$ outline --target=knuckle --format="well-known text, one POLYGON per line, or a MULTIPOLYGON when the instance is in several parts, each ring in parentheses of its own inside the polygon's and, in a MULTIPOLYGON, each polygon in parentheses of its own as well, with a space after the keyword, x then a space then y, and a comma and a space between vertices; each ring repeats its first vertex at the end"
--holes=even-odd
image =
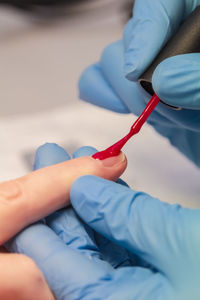
POLYGON ((6 182, 0 184, 0 201, 4 203, 4 204, 9 203, 13 200, 18 200, 16 199, 23 198, 24 196, 24 191, 23 184, 18 180, 15 180, 6 182))

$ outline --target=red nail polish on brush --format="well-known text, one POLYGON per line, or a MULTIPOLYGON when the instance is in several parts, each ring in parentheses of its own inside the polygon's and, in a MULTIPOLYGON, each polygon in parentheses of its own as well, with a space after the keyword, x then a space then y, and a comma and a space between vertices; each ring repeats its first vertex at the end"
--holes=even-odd
MULTIPOLYGON (((164 103, 155 93, 152 86, 152 79, 153 73, 159 63, 168 58, 174 56, 184 54, 192 53, 196 53, 200 52, 200 6, 198 6, 191 14, 185 22, 181 26, 176 34, 169 40, 150 66, 141 76, 138 80, 140 84, 152 97, 145 109, 139 117, 132 126, 128 134, 123 138, 105 150, 94 154, 92 157, 95 159, 103 160, 109 157, 116 156, 119 154, 122 148, 130 138, 139 132, 141 128, 155 108, 160 101, 164 103)), ((173 106, 167 105, 174 109, 180 109, 173 106)))
POLYGON ((160 100, 156 94, 154 94, 154 95, 151 99, 147 105, 145 109, 139 117, 132 126, 128 134, 123 138, 105 150, 100 152, 95 153, 92 157, 95 159, 97 159, 102 160, 112 156, 118 156, 122 148, 131 137, 139 132, 142 126, 145 122, 160 100))

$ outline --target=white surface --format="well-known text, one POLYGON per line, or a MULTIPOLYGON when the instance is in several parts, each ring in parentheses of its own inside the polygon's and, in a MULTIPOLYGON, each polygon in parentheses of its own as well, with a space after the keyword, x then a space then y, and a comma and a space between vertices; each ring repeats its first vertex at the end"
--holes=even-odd
MULTIPOLYGON (((0 33, 0 93, 1 97, 0 122, 1 153, 0 158, 0 181, 7 180, 22 175, 28 171, 27 158, 31 156, 37 147, 45 142, 55 142, 65 146, 71 150, 82 145, 91 145, 99 149, 103 149, 124 135, 134 120, 133 116, 123 116, 102 110, 77 101, 77 80, 82 70, 91 63, 97 60, 104 46, 121 37, 122 26, 117 13, 119 6, 115 5, 115 11, 107 9, 102 15, 97 10, 90 14, 84 14, 75 19, 72 18, 51 24, 35 25, 22 15, 6 9, 0 13, 1 28, 0 33), (104 119, 104 126, 100 123, 104 119)), ((199 207, 199 198, 200 190, 199 179, 200 171, 169 145, 167 141, 160 137, 150 128, 146 125, 141 134, 129 143, 125 149, 129 162, 129 166, 123 177, 133 188, 144 191, 158 197, 163 201, 178 202, 191 207, 199 207)))

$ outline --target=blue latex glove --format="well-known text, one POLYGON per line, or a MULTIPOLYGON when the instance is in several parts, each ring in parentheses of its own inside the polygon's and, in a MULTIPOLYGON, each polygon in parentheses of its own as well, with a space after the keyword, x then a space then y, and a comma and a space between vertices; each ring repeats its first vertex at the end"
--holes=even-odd
MULTIPOLYGON (((73 185, 71 191, 71 201, 78 214, 86 223, 82 221, 71 208, 62 210, 47 218, 46 224, 38 223, 24 230, 7 244, 8 250, 23 253, 33 258, 44 274, 58 300, 137 300, 178 300, 199 299, 200 295, 199 281, 200 271, 200 245, 199 230, 200 214, 199 210, 191 210, 182 208, 176 205, 169 205, 153 198, 143 193, 134 192, 126 186, 118 183, 114 183, 92 176, 85 176, 78 179, 73 185), (135 254, 149 264, 151 268, 132 263, 132 258, 135 254)), ((68 154, 61 148, 55 145, 47 145, 39 149, 35 165, 40 167, 45 166, 51 161, 55 163, 68 159, 68 154)), ((89 148, 85 148, 75 153, 75 157, 85 154, 90 154, 95 151, 89 148)))
POLYGON ((200 210, 192 210, 180 207, 179 205, 170 205, 141 192, 136 192, 124 186, 93 176, 85 176, 78 179, 73 185, 71 191, 71 198, 72 204, 79 216, 93 229, 103 235, 108 239, 115 242, 129 251, 136 254, 155 267, 154 271, 147 268, 135 267, 125 267, 102 274, 102 277, 97 280, 94 273, 93 281, 86 287, 82 289, 81 299, 138 300, 155 300, 159 299, 164 300, 195 300, 200 299, 200 288, 199 284, 200 272, 200 237, 199 233, 200 221, 200 210))
MULTIPOLYGON (((80 97, 86 101, 117 112, 124 113, 132 112, 137 115, 141 113, 150 97, 137 83, 137 79, 150 64, 165 43, 176 31, 182 21, 200 4, 200 0, 159 0, 155 1, 149 0, 135 0, 134 16, 128 23, 125 29, 123 41, 115 43, 107 47, 104 52, 99 63, 88 68, 82 75, 79 83, 80 97)), ((150 117, 149 122, 160 134, 168 138, 170 142, 196 164, 200 167, 200 87, 199 83, 200 79, 200 54, 196 53, 172 57, 162 62, 156 69, 153 76, 153 86, 155 91, 162 100, 171 105, 182 107, 182 111, 176 111, 167 107, 160 103, 150 117)))
MULTIPOLYGON (((65 299, 83 299, 83 295, 87 292, 87 287, 112 272, 114 268, 131 265, 138 259, 122 247, 116 245, 94 231, 81 221, 72 208, 66 208, 57 212, 45 219, 45 223, 39 222, 30 226, 24 230, 6 244, 9 251, 23 253, 32 258, 43 272, 48 283, 58 300, 65 299)), ((54 144, 46 144, 37 151, 34 168, 37 169, 65 161, 71 159, 66 151, 60 147, 54 144)), ((95 154, 96 150, 90 147, 85 147, 80 149, 73 154, 73 158, 95 154)), ((120 179, 119 183, 125 185, 120 179)), ((144 262, 139 262, 144 265, 144 262)))

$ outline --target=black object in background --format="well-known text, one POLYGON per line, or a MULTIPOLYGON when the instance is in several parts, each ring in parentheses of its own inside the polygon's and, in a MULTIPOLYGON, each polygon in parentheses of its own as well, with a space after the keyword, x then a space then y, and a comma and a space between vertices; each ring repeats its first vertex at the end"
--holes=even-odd
MULTIPOLYGON (((41 8, 43 13, 45 9, 46 7, 46 10, 64 6, 67 7, 76 7, 77 5, 89 2, 92 2, 92 0, 0 0, 0 5, 2 4, 7 5, 29 12, 37 13, 41 14, 41 9, 40 11, 41 8)), ((134 2, 134 0, 124 0, 122 4, 122 12, 126 11, 126 20, 128 20, 132 15, 132 10, 134 2)), ((97 0, 95 1, 100 1, 101 3, 101 0, 97 0)))
POLYGON ((52 8, 64 6, 74 6, 81 3, 89 1, 87 0, 0 0, 0 4, 4 4, 12 6, 25 11, 36 12, 41 8, 52 8))
POLYGON ((86 0, 0 0, 0 3, 9 4, 19 6, 25 6, 40 5, 44 6, 55 5, 74 3, 73 4, 80 2, 84 2, 86 0))

